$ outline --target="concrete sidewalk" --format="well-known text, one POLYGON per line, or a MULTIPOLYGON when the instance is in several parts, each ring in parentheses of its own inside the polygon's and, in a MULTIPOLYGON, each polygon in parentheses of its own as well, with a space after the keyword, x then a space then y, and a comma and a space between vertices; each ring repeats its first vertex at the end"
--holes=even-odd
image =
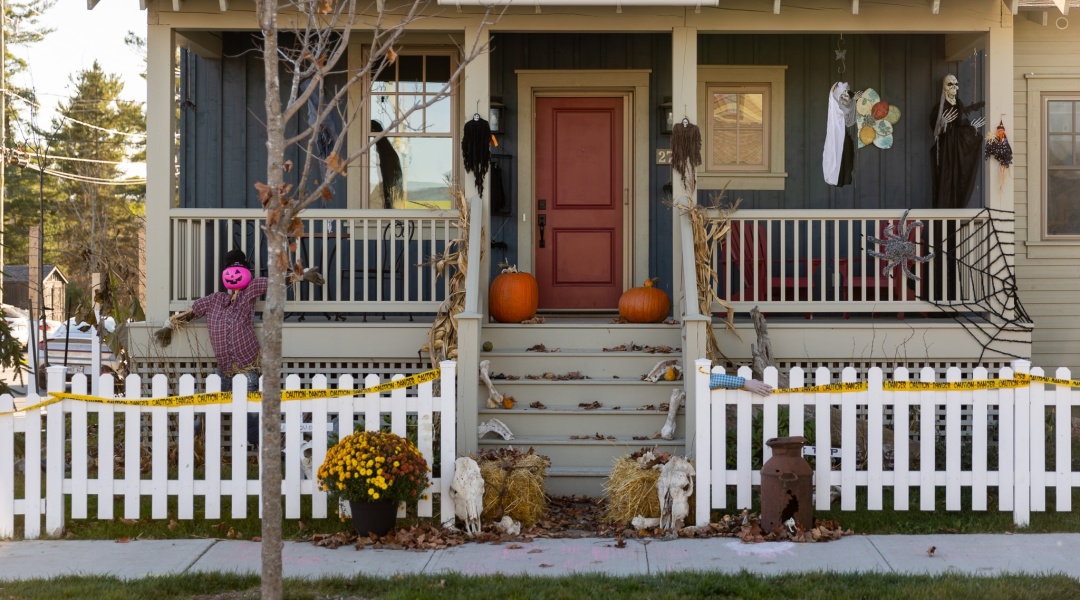
MULTIPOLYGON (((559 576, 587 572, 624 576, 656 574, 675 571, 750 572, 765 575, 801 572, 865 572, 919 574, 957 573, 987 577, 1003 573, 1064 574, 1080 579, 1080 534, 972 534, 968 535, 850 536, 834 542, 811 544, 776 542, 749 544, 730 538, 661 540, 629 540, 619 549, 611 538, 539 539, 529 543, 495 545, 476 542, 438 551, 360 550, 348 546, 332 550, 300 542, 285 543, 283 554, 284 576, 306 578, 364 575, 387 577, 402 573, 487 575, 496 573, 559 576), (928 548, 936 547, 931 557, 928 548)), ((26 541, 0 542, 0 580, 40 578, 62 575, 109 575, 127 579, 156 575, 211 572, 258 573, 260 569, 260 543, 225 540, 162 540, 119 543, 108 541, 26 541)))

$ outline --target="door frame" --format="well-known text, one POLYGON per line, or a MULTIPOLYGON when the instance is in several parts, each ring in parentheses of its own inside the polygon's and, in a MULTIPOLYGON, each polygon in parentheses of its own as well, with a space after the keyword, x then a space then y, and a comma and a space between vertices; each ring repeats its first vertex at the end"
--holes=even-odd
POLYGON ((576 97, 622 97, 624 102, 623 169, 623 287, 628 289, 649 276, 649 168, 648 155, 649 109, 648 105, 650 70, 516 70, 517 80, 518 114, 524 116, 518 120, 519 172, 517 192, 518 204, 518 268, 524 271, 535 273, 534 168, 536 97, 551 96, 576 97))

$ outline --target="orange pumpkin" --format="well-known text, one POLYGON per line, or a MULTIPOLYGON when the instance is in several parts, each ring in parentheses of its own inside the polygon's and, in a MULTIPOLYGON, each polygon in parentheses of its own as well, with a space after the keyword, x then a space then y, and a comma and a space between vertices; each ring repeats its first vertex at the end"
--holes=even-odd
POLYGON ((532 274, 517 271, 515 267, 508 267, 492 281, 489 290, 489 307, 492 318, 498 322, 511 323, 524 321, 534 317, 538 308, 538 285, 532 274))
POLYGON ((669 296, 662 290, 655 287, 653 279, 647 279, 642 287, 632 288, 623 293, 619 301, 619 315, 631 323, 655 323, 662 322, 667 318, 671 306, 669 296))

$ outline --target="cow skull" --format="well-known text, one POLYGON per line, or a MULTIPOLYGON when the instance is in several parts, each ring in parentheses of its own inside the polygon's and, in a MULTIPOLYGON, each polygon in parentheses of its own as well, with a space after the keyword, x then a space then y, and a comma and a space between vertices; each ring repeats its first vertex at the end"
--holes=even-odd
POLYGON ((694 468, 685 458, 678 456, 674 456, 662 467, 657 484, 657 490, 661 508, 660 527, 665 530, 681 529, 686 518, 689 514, 689 497, 693 494, 694 488, 693 478, 695 474, 694 468))
POLYGON ((450 490, 450 497, 454 505, 455 514, 465 525, 465 533, 471 535, 481 532, 480 520, 483 507, 483 497, 485 485, 477 462, 469 457, 460 457, 455 460, 455 473, 450 490))

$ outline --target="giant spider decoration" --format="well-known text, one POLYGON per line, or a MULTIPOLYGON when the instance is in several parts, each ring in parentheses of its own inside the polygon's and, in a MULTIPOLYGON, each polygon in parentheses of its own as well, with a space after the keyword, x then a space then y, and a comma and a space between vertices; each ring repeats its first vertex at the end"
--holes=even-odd
POLYGON ((917 220, 910 224, 906 223, 910 208, 903 213, 898 226, 895 222, 889 224, 884 231, 885 240, 867 236, 870 242, 884 246, 883 251, 867 250, 870 256, 887 260, 888 262, 882 270, 882 274, 887 274, 891 279, 894 275, 895 266, 901 266, 905 275, 914 280, 920 280, 919 276, 910 270, 909 261, 916 261, 924 263, 930 261, 936 254, 932 252, 925 256, 916 256, 917 245, 908 238, 914 229, 923 227, 923 223, 917 220))

